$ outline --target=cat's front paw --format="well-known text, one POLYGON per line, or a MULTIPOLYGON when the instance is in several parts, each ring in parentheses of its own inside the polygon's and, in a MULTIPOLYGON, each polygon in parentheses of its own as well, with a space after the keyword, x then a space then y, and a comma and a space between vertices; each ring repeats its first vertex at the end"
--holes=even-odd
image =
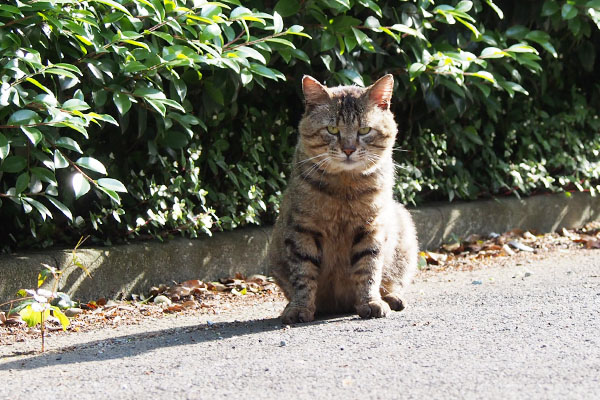
POLYGON ((388 303, 382 300, 376 300, 365 304, 359 305, 355 308, 358 314, 361 318, 379 318, 384 317, 391 311, 388 303))
POLYGON ((297 306, 288 304, 281 316, 282 322, 285 324, 289 324, 306 322, 310 322, 314 320, 314 311, 313 311, 306 307, 297 306))
POLYGON ((401 311, 405 308, 406 304, 406 301, 402 299, 400 295, 396 293, 391 293, 385 296, 384 295, 383 300, 388 303, 391 309, 395 311, 401 311))

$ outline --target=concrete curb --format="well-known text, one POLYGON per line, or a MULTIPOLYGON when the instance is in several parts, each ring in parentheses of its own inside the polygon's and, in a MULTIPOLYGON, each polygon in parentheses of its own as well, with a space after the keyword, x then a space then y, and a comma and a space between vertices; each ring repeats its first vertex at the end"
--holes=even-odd
MULTIPOLYGON (((64 267, 71 264, 72 255, 70 250, 57 250, 0 256, 0 303, 14 298, 16 291, 34 286, 42 262, 64 270, 58 288, 76 299, 96 299, 100 297, 114 298, 146 291, 151 286, 172 281, 179 282, 190 279, 213 280, 239 272, 247 276, 257 273, 270 274, 261 262, 266 254, 271 228, 241 228, 233 232, 217 233, 213 237, 193 240, 179 239, 165 243, 149 242, 92 249, 82 249, 77 252, 78 259, 92 274, 91 280, 79 267, 64 267)), ((576 193, 569 197, 564 194, 544 195, 522 199, 510 198, 472 202, 430 205, 411 210, 416 224, 422 250, 435 248, 455 237, 459 238, 474 234, 500 233, 515 228, 545 232, 551 232, 564 227, 570 228, 582 226, 589 222, 600 220, 600 198, 581 193, 576 193)))

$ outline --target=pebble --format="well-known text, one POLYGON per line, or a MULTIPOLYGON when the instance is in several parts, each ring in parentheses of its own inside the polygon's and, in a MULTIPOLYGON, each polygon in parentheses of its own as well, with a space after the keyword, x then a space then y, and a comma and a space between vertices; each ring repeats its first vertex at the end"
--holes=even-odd
POLYGON ((473 283, 471 284, 476 285, 481 285, 483 282, 480 280, 475 280, 471 282, 473 283))
POLYGON ((525 272, 524 275, 524 277, 528 277, 532 275, 532 273, 530 272, 525 272))
POLYGON ((65 310, 64 309, 64 313, 68 318, 74 317, 78 315, 84 311, 80 308, 72 307, 74 308, 69 308, 65 310))
POLYGON ((283 347, 287 345, 288 344, 284 341, 281 341, 280 343, 280 347, 283 347))
POLYGON ((156 304, 164 304, 169 305, 172 303, 171 300, 167 297, 163 295, 158 295, 160 296, 156 296, 153 302, 156 304))

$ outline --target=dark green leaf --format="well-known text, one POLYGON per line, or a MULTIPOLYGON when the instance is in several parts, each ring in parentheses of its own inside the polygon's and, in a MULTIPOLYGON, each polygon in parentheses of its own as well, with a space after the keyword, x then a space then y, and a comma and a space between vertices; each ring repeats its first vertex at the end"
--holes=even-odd
POLYGON ((57 169, 65 168, 69 166, 69 165, 68 161, 60 151, 60 150, 56 149, 54 152, 54 168, 57 169))
POLYGON ((8 120, 8 125, 33 125, 41 123, 42 119, 36 112, 30 110, 22 109, 24 110, 19 110, 12 114, 8 120))
POLYGON ((91 157, 80 157, 76 162, 76 164, 80 166, 103 175, 106 175, 107 173, 106 169, 102 163, 96 159, 91 157))
POLYGON ((60 138, 56 140, 55 145, 59 147, 66 148, 66 149, 75 151, 81 154, 83 153, 78 143, 74 140, 68 137, 60 137, 60 138))
POLYGON ((101 186, 98 186, 98 189, 107 194, 111 200, 115 202, 116 204, 120 204, 120 196, 114 191, 101 186))
POLYGON ((49 218, 53 218, 52 214, 46 206, 38 201, 31 198, 25 197, 23 201, 28 203, 34 207, 39 213, 43 220, 45 220, 47 216, 49 218))
POLYGON ((110 178, 101 178, 97 180, 97 183, 104 188, 112 190, 116 192, 127 192, 127 190, 123 184, 118 180, 110 178))
POLYGON ((19 194, 21 193, 28 187, 30 178, 28 172, 23 173, 18 176, 15 187, 16 193, 19 194))
POLYGON ((279 0, 275 6, 274 10, 278 13, 285 18, 297 14, 301 7, 300 1, 294 0, 279 0))
POLYGON ((555 0, 546 0, 543 5, 541 13, 542 16, 551 16, 558 12, 560 8, 555 0))
POLYGON ((563 19, 568 20, 575 18, 578 14, 578 10, 575 5, 569 3, 565 3, 562 7, 561 14, 563 19))
POLYGON ((9 156, 5 158, 0 166, 0 171, 11 173, 16 173, 20 172, 27 167, 27 161, 24 157, 20 156, 9 156))
POLYGON ((1 133, 0 134, 0 160, 3 160, 8 154, 10 150, 10 145, 8 142, 7 138, 1 133))
POLYGON ((32 127, 25 126, 21 126, 21 129, 23 132, 28 138, 35 147, 42 140, 43 136, 39 129, 32 127))
POLYGON ((53 172, 46 168, 38 167, 32 167, 30 169, 33 174, 34 175, 39 179, 48 183, 52 184, 56 186, 57 184, 56 178, 53 172))
POLYGON ((70 220, 73 221, 73 217, 71 212, 65 205, 55 198, 51 196, 46 196, 47 199, 57 208, 70 220))
POLYGON ((86 110, 90 108, 88 104, 85 101, 74 98, 63 103, 62 108, 66 110, 73 111, 73 110, 82 111, 86 110))
POLYGON ((130 99, 128 95, 122 93, 114 92, 113 95, 113 100, 117 108, 117 109, 121 115, 125 115, 129 110, 130 109, 132 104, 130 99))

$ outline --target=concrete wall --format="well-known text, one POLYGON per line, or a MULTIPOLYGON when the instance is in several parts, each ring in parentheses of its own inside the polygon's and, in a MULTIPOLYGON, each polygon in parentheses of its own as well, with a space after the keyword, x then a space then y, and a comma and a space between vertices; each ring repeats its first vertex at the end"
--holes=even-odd
MULTIPOLYGON (((151 286, 174 281, 179 282, 190 279, 213 280, 240 272, 246 276, 257 273, 269 273, 262 264, 268 245, 271 228, 265 227, 240 229, 232 232, 218 233, 212 237, 193 240, 177 239, 166 243, 148 242, 102 248, 81 249, 77 253, 78 260, 88 269, 92 277, 88 277, 82 269, 71 265, 72 255, 70 250, 57 250, 0 256, 0 303, 13 298, 18 289, 34 287, 42 262, 64 270, 58 288, 77 299, 93 300, 101 297, 114 298, 144 292, 151 286)), ((459 203, 432 205, 411 210, 417 227, 421 249, 433 249, 455 237, 465 237, 472 233, 485 234, 492 232, 502 233, 514 228, 534 229, 540 232, 551 232, 563 227, 580 227, 588 222, 600 220, 600 198, 594 198, 586 194, 576 193, 569 197, 563 194, 538 196, 520 200, 515 198, 459 203)))

